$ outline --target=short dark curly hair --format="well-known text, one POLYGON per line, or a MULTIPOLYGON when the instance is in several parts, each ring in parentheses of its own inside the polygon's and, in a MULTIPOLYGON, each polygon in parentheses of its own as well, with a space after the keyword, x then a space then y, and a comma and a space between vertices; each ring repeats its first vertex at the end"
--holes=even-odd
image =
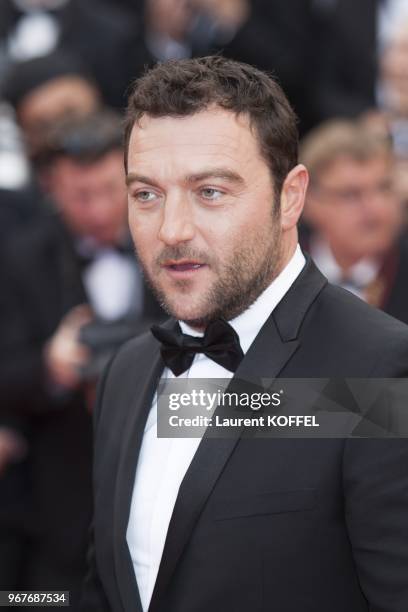
POLYGON ((273 177, 276 196, 280 194, 284 180, 290 170, 297 164, 298 152, 298 141, 297 118, 279 84, 268 74, 250 65, 216 55, 194 59, 172 60, 157 64, 136 81, 129 97, 125 121, 125 168, 127 172, 127 159, 130 136, 134 125, 145 115, 153 117, 185 117, 207 109, 212 104, 239 114, 245 114, 249 116, 250 123, 258 138, 262 154, 269 166, 273 177))

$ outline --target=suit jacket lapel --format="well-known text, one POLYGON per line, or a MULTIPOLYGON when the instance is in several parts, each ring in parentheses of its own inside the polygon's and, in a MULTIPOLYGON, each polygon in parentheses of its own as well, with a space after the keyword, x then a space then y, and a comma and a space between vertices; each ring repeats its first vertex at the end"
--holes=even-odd
MULTIPOLYGON (((165 591, 169 584, 174 571, 203 508, 223 469, 238 442, 243 430, 236 428, 234 437, 217 439, 204 436, 182 482, 170 523, 160 566, 150 606, 148 612, 158 612, 165 591)), ((248 351, 231 381, 228 388, 243 381, 252 384, 259 384, 262 378, 272 379, 277 377, 297 349, 300 343, 297 338, 300 326, 309 307, 327 282, 327 281, 308 257, 306 265, 294 284, 266 322, 248 351)))
POLYGON ((145 365, 144 370, 139 370, 133 395, 135 399, 129 411, 129 416, 126 424, 119 462, 117 481, 115 492, 113 530, 115 568, 124 610, 131 612, 142 612, 142 607, 133 565, 127 544, 126 535, 133 489, 138 458, 143 437, 144 429, 158 383, 164 367, 160 355, 159 348, 152 338, 151 347, 154 351, 152 356, 145 355, 146 359, 138 362, 145 365))

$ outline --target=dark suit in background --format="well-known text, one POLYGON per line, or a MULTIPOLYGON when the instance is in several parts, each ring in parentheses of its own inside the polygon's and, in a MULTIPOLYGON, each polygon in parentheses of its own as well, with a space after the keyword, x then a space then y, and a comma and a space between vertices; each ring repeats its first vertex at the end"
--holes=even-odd
POLYGON ((255 0, 250 2, 251 12, 247 21, 230 42, 223 47, 223 54, 231 58, 249 63, 273 74, 282 86, 301 121, 300 127, 303 132, 308 128, 314 115, 313 108, 314 103, 313 96, 314 91, 313 82, 314 74, 310 70, 310 66, 316 63, 316 37, 315 20, 310 0, 295 0, 289 3, 282 0, 255 0))
POLYGON ((318 123, 331 117, 354 117, 376 106, 376 84, 378 73, 378 58, 377 25, 379 0, 361 0, 358 4, 350 0, 316 0, 314 9, 316 37, 314 43, 315 59, 309 68, 309 73, 314 70, 314 122, 318 123))
POLYGON ((22 520, 17 531, 23 551, 19 564, 14 570, 14 588, 56 588, 65 584, 72 589, 74 605, 80 577, 84 567, 83 559, 85 526, 91 511, 90 485, 91 437, 90 416, 81 393, 71 393, 53 397, 48 387, 43 356, 44 344, 56 329, 62 317, 74 306, 84 302, 85 296, 78 272, 72 266, 75 262, 62 228, 50 218, 16 235, 3 255, 3 271, 1 317, 2 336, 1 343, 2 366, 0 387, 2 412, 19 418, 29 445, 29 452, 24 468, 24 496, 14 500, 14 504, 24 508, 22 520))
POLYGON ((265 70, 271 71, 278 79, 300 118, 300 131, 304 133, 323 120, 335 116, 352 117, 375 106, 375 89, 377 74, 377 0, 362 0, 357 4, 351 0, 270 0, 252 0, 251 13, 247 21, 231 40, 223 46, 224 54, 234 59, 247 62, 265 70))
MULTIPOLYGON (((314 612, 405 612, 408 608, 408 441, 395 439, 245 439, 238 433, 234 439, 213 439, 204 437, 183 480, 173 512, 149 612, 259 612, 268 610, 314 612)), ((331 286, 310 261, 271 315, 246 354, 234 377, 252 382, 275 377, 395 377, 408 375, 408 328, 341 289, 331 286)), ((159 345, 149 333, 123 346, 103 378, 95 414, 94 518, 92 546, 90 552, 91 569, 84 593, 82 611, 141 612, 141 606, 134 571, 126 541, 126 533, 138 455, 151 402, 163 368, 159 345)))
POLYGON ((407 282, 408 260, 408 235, 405 233, 392 250, 387 258, 384 265, 385 271, 385 293, 383 302, 380 306, 384 311, 407 324, 408 322, 408 286, 407 282))

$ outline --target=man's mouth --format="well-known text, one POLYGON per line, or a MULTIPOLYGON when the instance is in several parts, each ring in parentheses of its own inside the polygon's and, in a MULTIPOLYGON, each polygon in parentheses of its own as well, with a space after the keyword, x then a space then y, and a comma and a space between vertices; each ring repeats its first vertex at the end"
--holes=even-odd
POLYGON ((172 260, 168 260, 161 265, 166 269, 171 272, 177 272, 181 273, 186 272, 193 272, 201 269, 206 266, 206 264, 198 261, 192 260, 178 260, 180 261, 172 260))

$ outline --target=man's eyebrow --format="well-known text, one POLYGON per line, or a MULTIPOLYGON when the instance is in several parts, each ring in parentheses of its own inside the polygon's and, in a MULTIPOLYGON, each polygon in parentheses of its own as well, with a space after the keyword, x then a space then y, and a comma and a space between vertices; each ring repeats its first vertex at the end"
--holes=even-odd
POLYGON ((138 182, 146 184, 153 186, 158 187, 158 183, 153 179, 143 175, 141 175, 131 172, 126 175, 126 185, 130 187, 130 184, 134 182, 138 182))
POLYGON ((224 179, 232 183, 240 184, 244 184, 244 179, 240 175, 233 171, 227 168, 210 168, 201 172, 190 175, 186 177, 186 182, 193 183, 212 178, 224 179))
MULTIPOLYGON (((227 168, 210 168, 200 172, 188 175, 185 180, 188 183, 196 183, 210 178, 221 179, 234 183, 242 185, 245 181, 239 174, 227 168)), ((136 173, 131 172, 126 175, 126 185, 128 186, 134 182, 138 182, 153 186, 158 187, 158 183, 153 179, 144 175, 140 175, 136 173)))

